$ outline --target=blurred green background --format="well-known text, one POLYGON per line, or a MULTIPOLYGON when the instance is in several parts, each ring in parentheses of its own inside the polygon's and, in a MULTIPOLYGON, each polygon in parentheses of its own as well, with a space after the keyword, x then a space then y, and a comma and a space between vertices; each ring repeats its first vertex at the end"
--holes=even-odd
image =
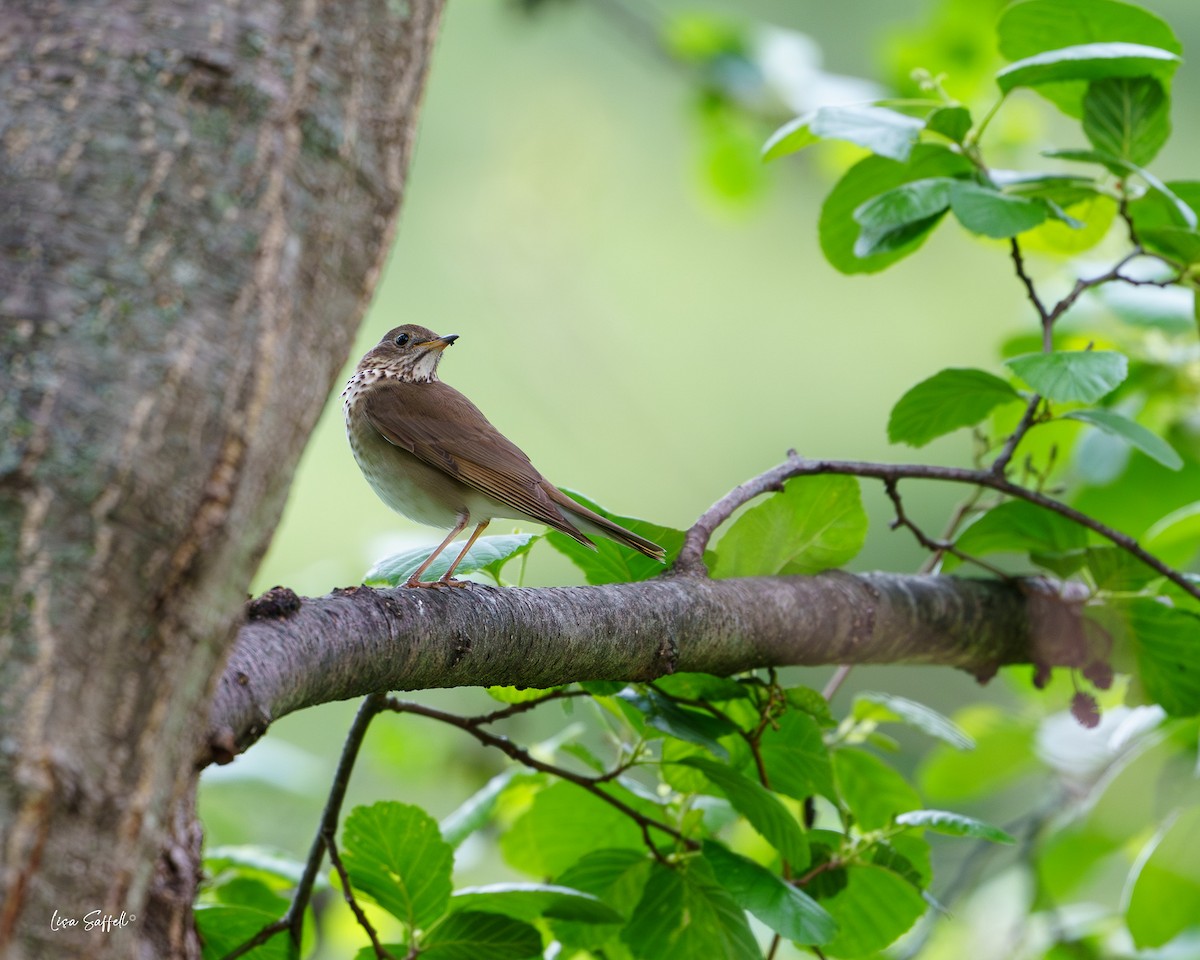
MULTIPOLYGON (((971 442, 963 433, 918 452, 887 446, 885 428, 889 407, 909 386, 947 365, 995 368, 998 343, 1033 324, 1006 257, 946 223, 923 252, 879 276, 845 277, 826 264, 815 240, 819 204, 847 155, 823 146, 771 166, 753 198, 719 198, 705 173, 706 146, 690 77, 647 49, 598 2, 554 3, 535 17, 502 2, 450 2, 434 58, 394 253, 346 368, 396 323, 418 323, 462 337, 441 364, 442 379, 464 391, 554 482, 581 490, 613 510, 684 528, 732 486, 780 461, 791 446, 809 457, 964 462, 971 442)), ((281 525, 253 589, 285 584, 308 596, 358 582, 372 562, 399 547, 442 537, 389 512, 363 481, 344 439, 340 401, 335 391, 303 457, 281 525)), ((354 704, 334 704, 286 718, 234 765, 206 773, 200 798, 208 845, 259 842, 301 856, 308 847, 354 704)), ((390 797, 423 805, 436 817, 451 811, 502 765, 501 758, 414 717, 378 719, 352 783, 350 803, 390 797)), ((804 32, 820 44, 826 70, 890 84, 897 48, 946 18, 946 5, 913 0, 767 1, 712 8, 804 32)), ((1002 684, 983 690, 967 677, 942 668, 856 669, 852 686, 906 694, 948 711, 975 698, 1003 696, 1002 684)), ((856 569, 914 570, 924 557, 908 533, 888 530, 892 513, 878 484, 862 485, 873 529, 856 569)), ((1175 83, 1175 136, 1154 167, 1163 178, 1194 176, 1200 75, 1185 65, 1175 83)), ((936 534, 959 491, 915 486, 905 494, 909 513, 936 534)), ((1172 24, 1188 52, 1200 51, 1200 7, 1192 0, 1164 0, 1151 6, 1172 24)), ((532 552, 526 583, 579 582, 565 560, 543 545, 532 552)), ((458 860, 461 883, 505 875, 478 845, 467 844, 458 860)), ((418 696, 463 710, 489 701, 481 691, 451 691, 418 696)), ((1010 105, 1022 122, 1042 123, 1033 93, 1010 105)), ((992 19, 996 3, 958 3, 958 15, 992 19)), ((830 671, 809 671, 802 681, 820 688, 830 671)), ((694 10, 689 3, 659 3, 658 11, 694 10)), ((512 733, 536 739, 536 719, 512 733)))

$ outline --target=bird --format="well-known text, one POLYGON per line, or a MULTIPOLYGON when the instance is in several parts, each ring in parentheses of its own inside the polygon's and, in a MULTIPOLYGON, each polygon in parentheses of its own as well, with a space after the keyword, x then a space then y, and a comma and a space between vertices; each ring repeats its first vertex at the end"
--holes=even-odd
POLYGON ((342 395, 346 429, 352 452, 368 484, 389 508, 419 523, 451 531, 405 583, 407 587, 467 586, 451 576, 493 518, 535 520, 595 549, 588 535, 605 537, 661 562, 666 558, 663 548, 581 505, 544 478, 523 451, 504 436, 464 394, 438 379, 437 368, 446 348, 457 342, 458 334, 440 336, 422 326, 409 323, 393 328, 361 358, 342 395), (422 574, 471 522, 476 526, 444 576, 435 581, 421 581, 422 574))

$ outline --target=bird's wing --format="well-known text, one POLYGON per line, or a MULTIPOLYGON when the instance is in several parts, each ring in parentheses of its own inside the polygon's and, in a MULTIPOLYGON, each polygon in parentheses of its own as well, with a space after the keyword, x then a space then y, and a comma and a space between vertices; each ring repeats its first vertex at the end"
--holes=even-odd
POLYGON ((385 379, 370 386, 364 399, 364 411, 372 427, 388 442, 415 455, 419 459, 517 511, 586 543, 591 543, 562 513, 543 489, 549 485, 522 451, 502 435, 465 396, 443 383, 411 383, 385 379))

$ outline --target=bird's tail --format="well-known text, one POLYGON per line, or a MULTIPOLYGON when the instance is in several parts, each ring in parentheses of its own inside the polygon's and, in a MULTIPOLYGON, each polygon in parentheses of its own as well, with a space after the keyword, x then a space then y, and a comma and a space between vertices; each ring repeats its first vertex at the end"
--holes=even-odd
MULTIPOLYGON (((661 562, 665 561, 665 552, 662 547, 626 529, 591 510, 564 494, 551 484, 546 483, 545 488, 547 493, 562 513, 568 524, 576 526, 587 534, 603 536, 639 552, 646 556, 661 562)), ((582 542, 589 542, 584 537, 582 542)))

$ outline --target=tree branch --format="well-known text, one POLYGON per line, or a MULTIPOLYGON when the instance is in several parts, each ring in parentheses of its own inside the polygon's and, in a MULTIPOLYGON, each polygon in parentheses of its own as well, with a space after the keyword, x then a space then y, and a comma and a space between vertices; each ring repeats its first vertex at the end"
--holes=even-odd
POLYGON ((1039 492, 1016 484, 990 470, 914 464, 892 464, 852 461, 806 460, 789 451, 789 458, 784 463, 737 487, 711 508, 686 533, 674 570, 689 575, 704 571, 703 552, 709 538, 716 528, 740 506, 762 493, 781 488, 785 480, 799 476, 833 474, 872 478, 893 483, 901 479, 923 479, 972 485, 998 491, 1016 499, 1021 499, 1067 518, 1099 535, 1124 550, 1195 598, 1200 599, 1200 588, 1183 574, 1141 548, 1135 539, 1064 503, 1039 492))
POLYGON ((649 833, 652 829, 668 835, 679 843, 691 849, 696 849, 699 845, 668 824, 644 815, 605 790, 601 785, 614 778, 613 774, 594 776, 581 775, 562 767, 539 760, 507 737, 495 734, 481 728, 481 718, 466 718, 419 703, 387 698, 387 708, 398 713, 409 713, 437 720, 466 732, 484 745, 496 748, 515 761, 540 772, 549 774, 580 787, 616 809, 636 823, 651 854, 662 862, 663 858, 649 833))
POLYGON ((207 747, 198 762, 227 762, 257 740, 274 720, 297 709, 379 691, 492 684, 543 687, 581 680, 650 680, 673 671, 700 671, 723 675, 768 666, 856 663, 932 663, 959 667, 984 680, 1003 664, 1030 662, 1052 665, 1064 662, 1059 654, 1041 655, 1041 637, 1031 637, 1030 591, 1037 587, 956 578, 828 573, 815 576, 712 580, 702 577, 665 576, 651 581, 593 587, 429 590, 350 588, 319 599, 295 599, 294 604, 250 608, 253 619, 242 627, 213 698, 207 747))

